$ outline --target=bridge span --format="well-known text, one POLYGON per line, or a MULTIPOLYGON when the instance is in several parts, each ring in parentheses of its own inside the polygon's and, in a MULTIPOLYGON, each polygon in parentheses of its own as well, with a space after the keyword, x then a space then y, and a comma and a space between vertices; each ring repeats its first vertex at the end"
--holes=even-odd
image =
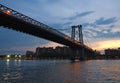
MULTIPOLYGON (((49 26, 35 20, 27 16, 16 11, 1 4, 0 5, 0 26, 4 26, 2 27, 14 30, 28 34, 42 38, 55 42, 68 46, 72 49, 75 50, 73 49, 77 50, 75 49, 79 50, 82 49, 82 54, 80 53, 83 57, 83 55, 87 55, 88 52, 90 54, 88 55, 93 54, 94 54, 94 52, 91 48, 86 45, 79 42, 80 41, 75 40, 68 36, 56 30, 49 26), (83 52, 84 49, 84 54, 83 52)), ((76 52, 73 52, 74 56, 76 52)))

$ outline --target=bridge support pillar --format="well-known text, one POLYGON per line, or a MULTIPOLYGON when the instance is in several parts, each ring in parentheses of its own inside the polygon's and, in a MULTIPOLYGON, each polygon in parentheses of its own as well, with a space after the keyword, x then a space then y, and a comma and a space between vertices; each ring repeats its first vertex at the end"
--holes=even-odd
POLYGON ((83 52, 85 52, 84 48, 71 48, 71 57, 70 58, 73 62, 76 58, 77 59, 81 61, 85 60, 85 55, 84 57, 85 53, 83 52))
POLYGON ((71 53, 70 58, 73 62, 75 60, 76 50, 73 48, 71 48, 71 53))
POLYGON ((79 52, 79 60, 81 61, 85 60, 85 52, 84 47, 82 47, 79 52))

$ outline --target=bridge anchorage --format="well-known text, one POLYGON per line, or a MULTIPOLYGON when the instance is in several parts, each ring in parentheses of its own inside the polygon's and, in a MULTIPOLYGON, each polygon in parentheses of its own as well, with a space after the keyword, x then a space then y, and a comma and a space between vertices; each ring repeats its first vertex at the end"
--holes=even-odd
POLYGON ((72 32, 71 37, 68 36, 49 26, 44 24, 29 17, 16 11, 1 4, 0 5, 0 26, 3 26, 5 28, 11 29, 16 31, 23 32, 23 33, 32 35, 38 37, 42 38, 58 43, 65 45, 70 47, 72 52, 70 56, 71 56, 71 60, 80 59, 78 60, 83 60, 92 56, 95 54, 94 50, 93 50, 89 47, 83 43, 82 26, 83 25, 73 26, 72 27, 72 32))

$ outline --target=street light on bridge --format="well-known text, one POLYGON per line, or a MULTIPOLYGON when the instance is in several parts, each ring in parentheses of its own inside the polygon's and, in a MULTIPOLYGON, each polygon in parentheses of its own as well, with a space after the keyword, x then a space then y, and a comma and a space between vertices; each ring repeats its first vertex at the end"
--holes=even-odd
POLYGON ((5 13, 9 15, 11 14, 11 11, 10 10, 6 10, 5 13))

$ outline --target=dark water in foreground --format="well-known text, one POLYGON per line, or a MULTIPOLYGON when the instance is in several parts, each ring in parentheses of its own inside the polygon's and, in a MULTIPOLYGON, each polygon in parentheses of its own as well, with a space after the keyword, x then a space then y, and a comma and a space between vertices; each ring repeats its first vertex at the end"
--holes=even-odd
POLYGON ((12 61, 4 60, 0 60, 0 83, 120 83, 120 60, 92 60, 80 62, 76 62, 72 63, 71 61, 67 60, 10 60, 12 61))

